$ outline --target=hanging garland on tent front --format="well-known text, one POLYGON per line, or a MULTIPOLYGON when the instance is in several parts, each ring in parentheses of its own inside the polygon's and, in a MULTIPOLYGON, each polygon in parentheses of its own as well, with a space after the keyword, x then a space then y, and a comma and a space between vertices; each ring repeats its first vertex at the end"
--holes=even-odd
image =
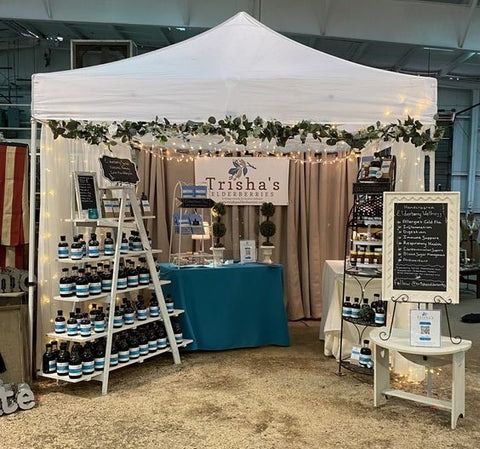
POLYGON ((432 132, 430 128, 425 129, 421 122, 410 117, 402 122, 386 124, 377 123, 354 132, 338 129, 335 125, 314 123, 304 120, 294 125, 285 125, 278 121, 264 120, 259 117, 251 121, 244 115, 240 117, 230 117, 217 121, 214 117, 210 117, 207 122, 195 122, 191 121, 181 124, 172 123, 166 119, 147 122, 122 121, 105 124, 74 120, 66 121, 50 120, 48 124, 52 131, 55 139, 60 136, 70 139, 82 139, 91 145, 105 144, 110 148, 120 141, 124 143, 135 143, 140 141, 142 136, 149 135, 162 144, 166 144, 172 137, 180 138, 187 142, 193 137, 200 135, 218 136, 218 146, 227 141, 246 146, 249 137, 275 143, 278 147, 284 147, 288 141, 298 137, 303 144, 310 137, 316 140, 321 140, 331 147, 340 142, 346 143, 351 149, 360 151, 368 144, 379 140, 390 141, 390 140, 408 142, 427 151, 435 150, 442 136, 442 130, 437 128, 432 132))

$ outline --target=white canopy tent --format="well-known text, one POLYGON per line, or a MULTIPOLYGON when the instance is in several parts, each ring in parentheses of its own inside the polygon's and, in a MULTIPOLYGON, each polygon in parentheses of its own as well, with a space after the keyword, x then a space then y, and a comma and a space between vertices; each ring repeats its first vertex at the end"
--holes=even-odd
MULTIPOLYGON (((35 155, 36 122, 71 119, 104 122, 128 120, 147 121, 165 117, 172 122, 205 121, 211 116, 218 118, 245 115, 250 118, 276 119, 286 124, 292 124, 303 120, 335 124, 350 130, 359 129, 377 122, 390 123, 411 116, 428 126, 434 124, 437 102, 437 84, 435 79, 400 74, 358 65, 309 48, 275 32, 242 12, 213 29, 181 43, 149 53, 113 63, 81 69, 33 75, 32 94, 32 134, 31 153, 35 155)), ((399 144, 396 150, 399 157, 398 169, 406 172, 399 184, 403 190, 423 189, 423 160, 420 150, 409 144, 399 144)), ((67 175, 61 186, 59 177, 45 176, 44 170, 62 169, 63 165, 55 158, 50 130, 46 126, 42 128, 42 148, 42 190, 50 193, 49 183, 56 182, 56 190, 69 188, 70 179, 67 175)), ((35 256, 34 214, 30 214, 29 280, 33 283, 35 256)), ((34 155, 31 159, 30 208, 34 211, 36 166, 34 155)), ((41 212, 51 210, 56 199, 47 194, 42 199, 41 212)), ((33 287, 29 288, 30 334, 33 338, 33 287)), ((78 151, 98 156, 98 148, 92 153, 84 143, 78 143, 78 151)), ((70 150, 77 144, 73 141, 67 143, 70 150)), ((59 138, 54 151, 61 143, 66 141, 59 138)), ((67 168, 80 167, 67 163, 67 168)))

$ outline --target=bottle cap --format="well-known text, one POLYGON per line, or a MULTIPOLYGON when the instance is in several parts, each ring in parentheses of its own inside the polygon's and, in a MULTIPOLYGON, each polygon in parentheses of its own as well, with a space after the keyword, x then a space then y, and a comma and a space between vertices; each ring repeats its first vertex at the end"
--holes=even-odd
POLYGON ((57 314, 60 316, 64 315, 63 314, 63 310, 57 310, 57 314))
POLYGON ((364 344, 368 344, 367 345, 371 342, 368 340, 364 340, 364 344))

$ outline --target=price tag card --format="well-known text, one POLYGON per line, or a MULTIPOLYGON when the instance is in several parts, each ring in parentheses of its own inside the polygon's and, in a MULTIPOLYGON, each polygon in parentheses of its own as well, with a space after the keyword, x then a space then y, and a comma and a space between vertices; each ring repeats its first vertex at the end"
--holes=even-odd
POLYGON ((255 240, 240 240, 241 263, 245 263, 256 262, 256 244, 255 240))
POLYGON ((438 310, 417 310, 415 309, 410 311, 410 342, 411 346, 420 347, 441 347, 441 312, 438 310))

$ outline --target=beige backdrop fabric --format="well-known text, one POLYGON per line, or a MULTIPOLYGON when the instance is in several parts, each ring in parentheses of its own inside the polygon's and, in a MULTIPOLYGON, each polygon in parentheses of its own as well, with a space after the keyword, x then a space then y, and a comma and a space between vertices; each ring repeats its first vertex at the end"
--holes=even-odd
MULTIPOLYGON (((277 232, 273 239, 275 245, 274 260, 284 264, 286 301, 289 319, 294 320, 305 318, 320 318, 322 314, 321 286, 324 260, 342 258, 344 249, 344 229, 352 197, 351 186, 356 174, 356 161, 342 161, 327 165, 290 162, 289 197, 289 206, 277 207, 273 220, 277 227, 277 232)), ((143 150, 139 155, 138 161, 140 176, 139 192, 146 192, 151 202, 153 211, 157 218, 154 222, 148 224, 154 246, 163 250, 162 259, 168 261, 173 194, 175 186, 178 181, 194 183, 194 162, 180 162, 163 160, 143 150)), ((240 258, 239 239, 254 239, 258 241, 258 225, 262 219, 259 215, 259 207, 249 206, 232 206, 227 208, 225 220, 227 231, 224 241, 226 247, 225 258, 240 258)))

